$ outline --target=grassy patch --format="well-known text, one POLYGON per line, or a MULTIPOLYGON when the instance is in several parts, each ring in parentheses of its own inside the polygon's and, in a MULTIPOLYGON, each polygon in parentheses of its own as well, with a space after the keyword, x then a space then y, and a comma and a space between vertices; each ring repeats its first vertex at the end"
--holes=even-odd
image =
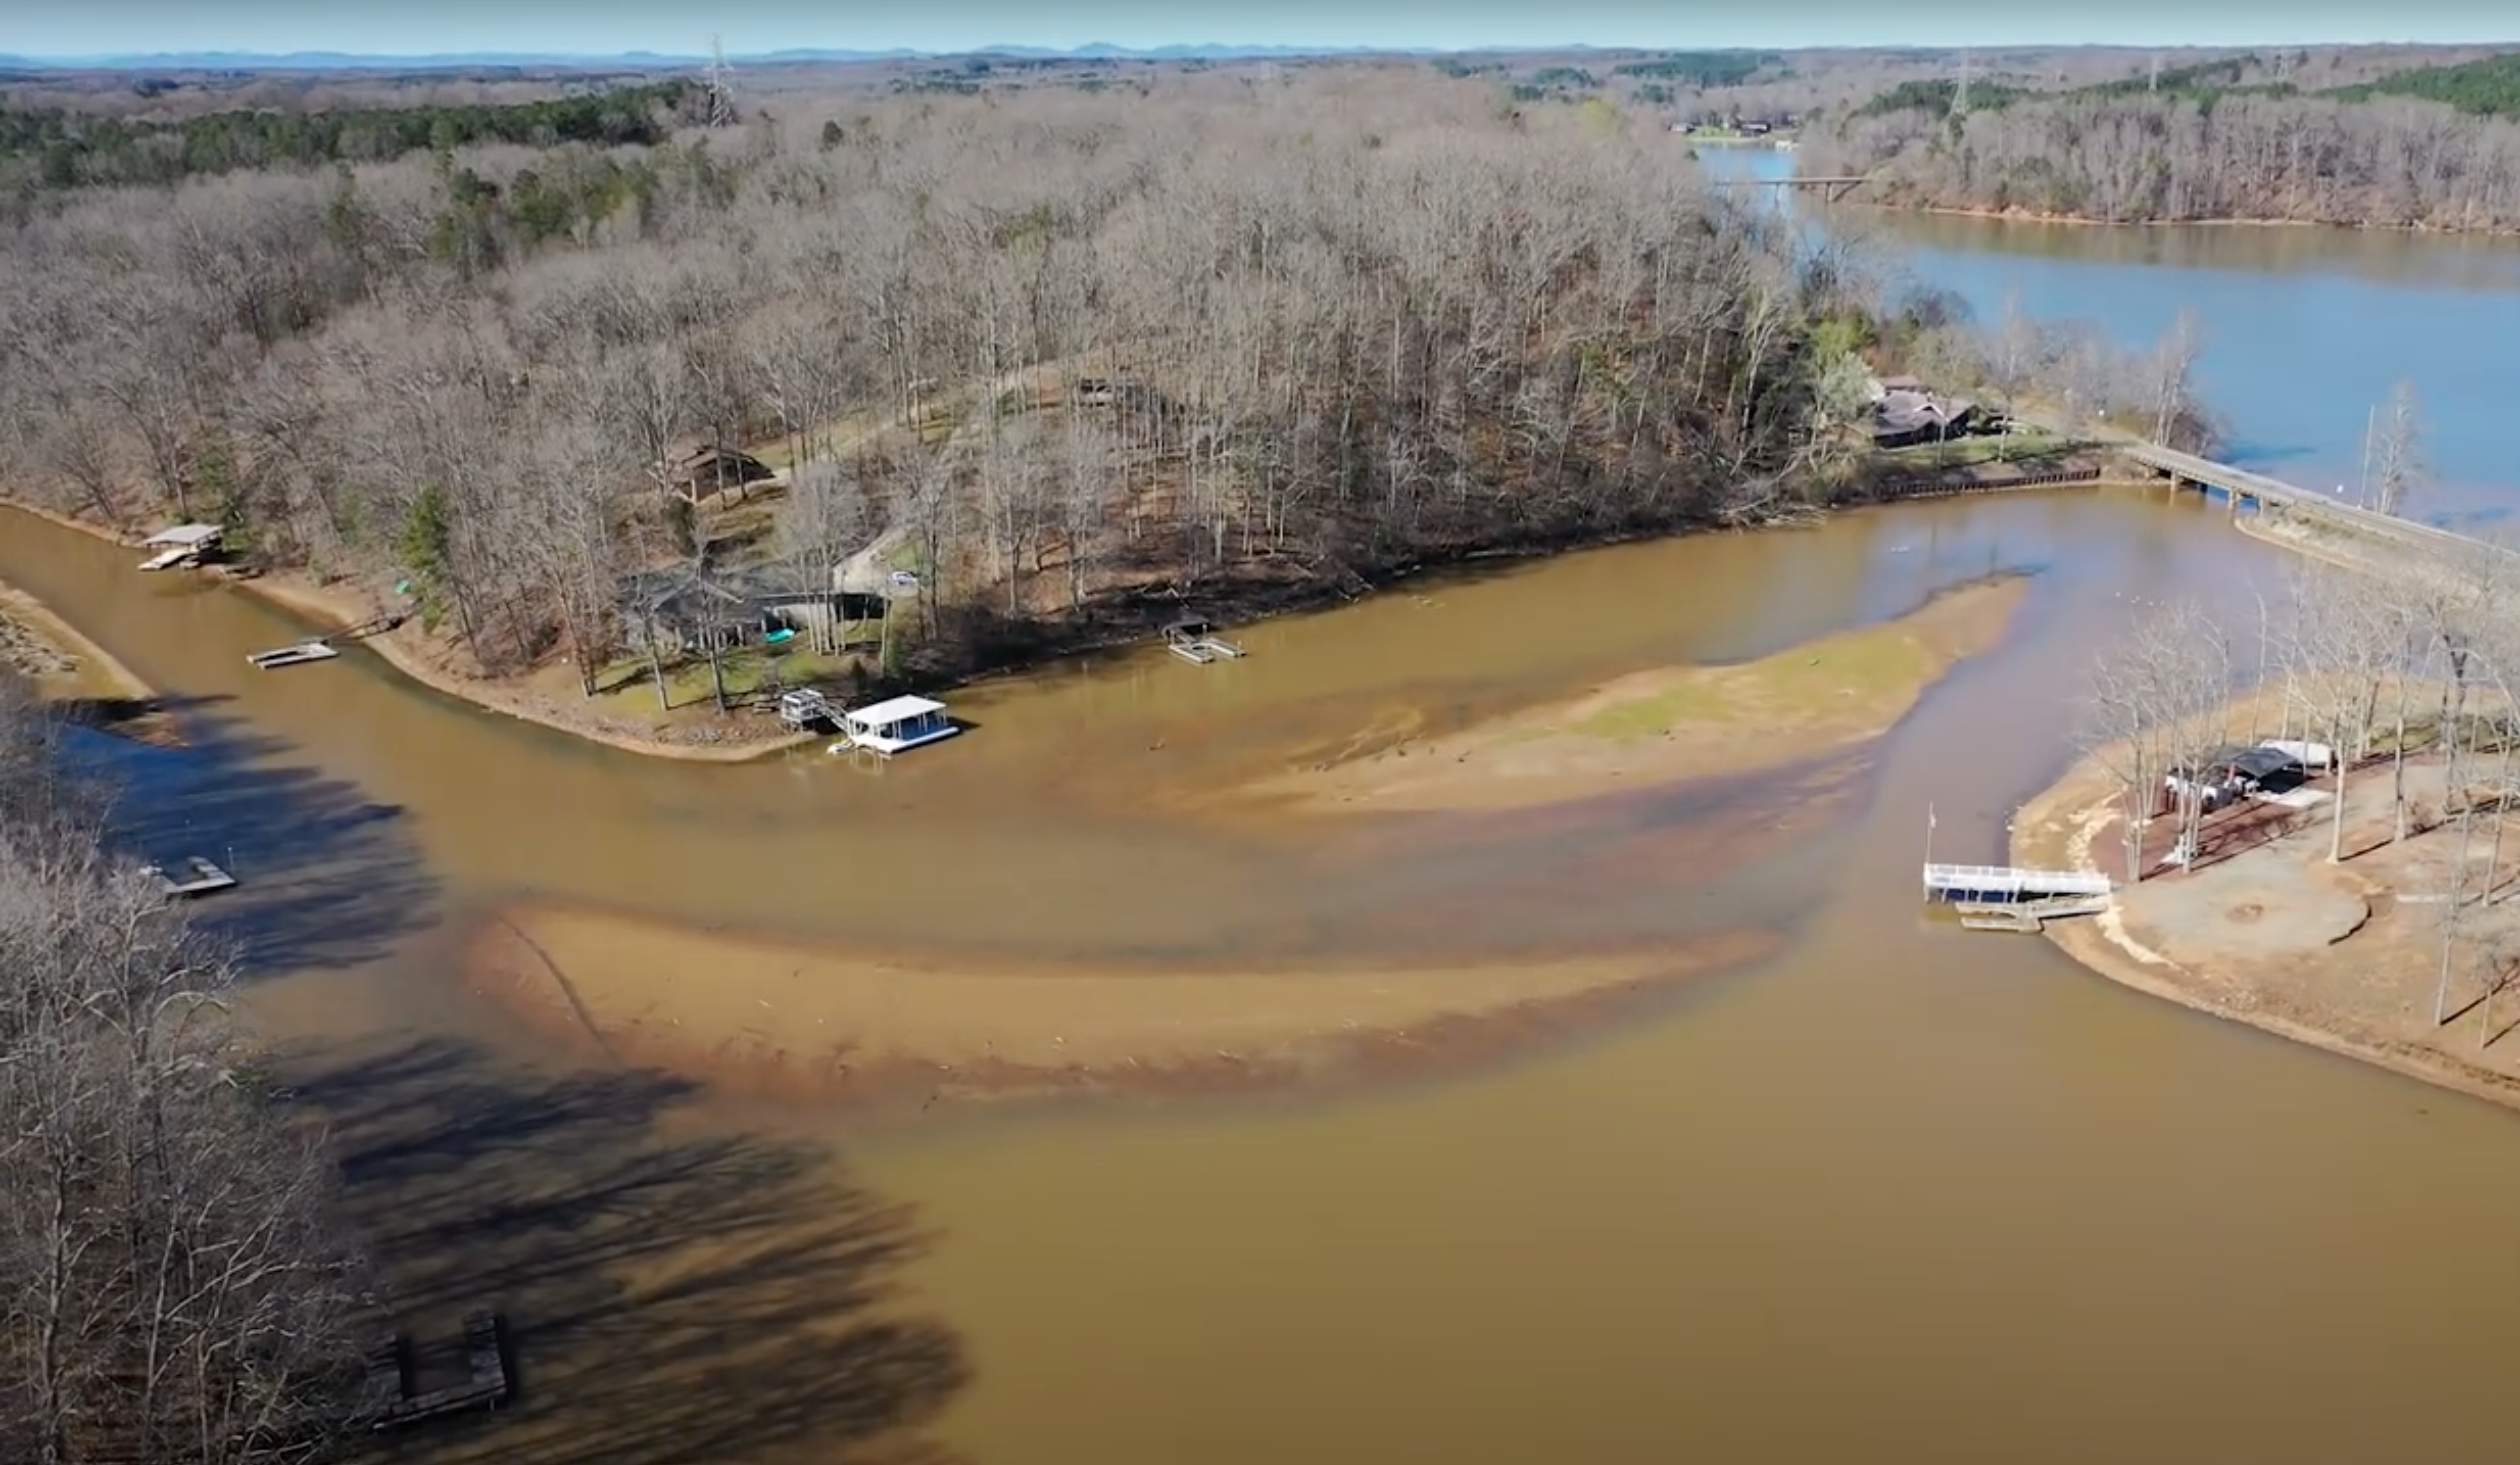
POLYGON ((1770 725, 1782 730, 1853 716, 1868 716, 1905 704, 1938 671, 1943 660, 1903 625, 1887 624, 1849 631, 1740 665, 1698 668, 1680 674, 1681 680, 1593 712, 1570 730, 1609 742, 1660 737, 1686 727, 1770 725))

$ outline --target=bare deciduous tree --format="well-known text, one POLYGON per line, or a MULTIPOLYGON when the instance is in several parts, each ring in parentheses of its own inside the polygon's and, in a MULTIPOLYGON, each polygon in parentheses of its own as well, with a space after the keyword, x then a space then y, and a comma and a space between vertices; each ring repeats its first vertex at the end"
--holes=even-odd
POLYGON ((129 1459, 175 1465, 255 1465, 312 1457, 352 1424, 353 1401, 339 1389, 359 1309, 353 1259, 332 1227, 332 1170, 309 1131, 284 1122, 226 1010, 235 968, 226 950, 187 926, 147 877, 102 853, 102 804, 65 781, 22 694, 0 698, 0 1458, 39 1465, 129 1459))

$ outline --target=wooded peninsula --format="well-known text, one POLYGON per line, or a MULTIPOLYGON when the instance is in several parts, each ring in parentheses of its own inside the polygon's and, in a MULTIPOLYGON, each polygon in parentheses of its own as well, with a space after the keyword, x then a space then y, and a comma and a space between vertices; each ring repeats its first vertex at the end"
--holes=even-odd
POLYGON ((1351 595, 1422 564, 1802 513, 1858 488, 1871 372, 1909 365, 1948 385, 2062 383, 2154 418, 2161 363, 2113 351, 2091 333, 2011 325, 2000 346, 1945 299, 1897 291, 1850 246, 1808 251, 1772 209, 1708 189, 1659 116, 1586 106, 1500 107, 1492 80, 1386 61, 1139 75, 1127 89, 1043 84, 967 93, 919 81, 771 98, 728 117, 687 84, 303 118, 225 112, 80 120, 52 104, 0 129, 16 177, 0 294, 0 413, 22 445, 7 491, 125 535, 176 519, 210 522, 254 569, 401 606, 472 676, 495 682, 557 667, 591 702, 706 654, 723 708, 726 637, 661 603, 838 592, 851 572, 920 586, 875 635, 843 625, 778 671, 785 681, 934 679, 1150 629, 1190 606, 1230 616, 1351 595))

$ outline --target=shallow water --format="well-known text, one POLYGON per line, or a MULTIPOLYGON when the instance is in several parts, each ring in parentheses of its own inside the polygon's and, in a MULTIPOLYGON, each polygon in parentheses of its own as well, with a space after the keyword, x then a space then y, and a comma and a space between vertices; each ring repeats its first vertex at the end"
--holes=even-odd
POLYGON ((1951 1460, 2423 1457, 2494 1442, 2495 1248, 2520 1224, 2508 1116, 2129 996, 2040 943, 1922 923, 1912 885, 1930 831, 1935 858, 1996 858, 2005 812, 2061 769, 2084 664, 2136 600, 2195 591, 2243 616, 2282 563, 2198 507, 2124 491, 1907 505, 1790 533, 1708 537, 1578 555, 1249 630, 1249 661, 1203 670, 1149 657, 1062 669, 957 699, 975 734, 875 777, 811 755, 756 768, 662 764, 584 747, 421 695, 362 659, 270 674, 242 661, 292 628, 246 599, 136 575, 126 554, 14 516, 0 521, 0 575, 39 593, 162 687, 199 697, 200 752, 131 756, 142 841, 233 851, 248 888, 230 908, 281 977, 256 996, 341 1124, 355 1198, 413 1309, 501 1301, 541 1387, 504 1425, 415 1443, 414 1459, 621 1462, 936 1459, 878 1452, 868 1421, 896 1415, 921 1445, 980 1463, 1867 1457, 1914 1446, 1951 1460), (839 944, 1246 961, 1371 942, 1399 953, 1569 943, 1597 921, 1632 944, 1756 921, 1792 933, 1776 961, 1664 991, 1620 1021, 1450 1080, 1250 1102, 895 1115, 877 1122, 587 1072, 528 1041, 451 972, 469 923, 521 896, 553 896, 839 944), (1642 825, 1678 838, 1703 810, 1641 796, 1570 830, 1537 818, 1420 833, 1213 827, 1161 815, 1164 797, 1391 710, 1459 718, 1657 662, 1750 657, 2008 568, 2037 576, 2009 640, 1952 674, 1869 758, 1857 802, 1776 855, 1603 868, 1602 832, 1642 825))

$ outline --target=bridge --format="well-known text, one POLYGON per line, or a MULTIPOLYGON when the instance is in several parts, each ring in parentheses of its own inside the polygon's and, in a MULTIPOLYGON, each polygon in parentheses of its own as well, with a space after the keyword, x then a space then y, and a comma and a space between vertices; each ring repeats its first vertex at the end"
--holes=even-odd
POLYGON ((1738 187, 1783 189, 1808 189, 1823 192, 1823 202, 1836 202, 1857 187, 1873 180, 1868 175, 1819 176, 1811 175, 1793 175, 1780 177, 1728 177, 1707 179, 1710 187, 1738 187))
POLYGON ((2475 547, 2480 541, 2455 531, 2345 502, 2338 494, 2302 487, 2269 476, 2150 442, 2122 432, 2074 428, 2035 413, 2015 412, 2016 420, 2065 437, 2093 441, 2182 486, 2224 496, 2235 514, 2242 507, 2278 510, 2330 520, 2369 535, 2396 539, 2402 543, 2444 549, 2475 547))

